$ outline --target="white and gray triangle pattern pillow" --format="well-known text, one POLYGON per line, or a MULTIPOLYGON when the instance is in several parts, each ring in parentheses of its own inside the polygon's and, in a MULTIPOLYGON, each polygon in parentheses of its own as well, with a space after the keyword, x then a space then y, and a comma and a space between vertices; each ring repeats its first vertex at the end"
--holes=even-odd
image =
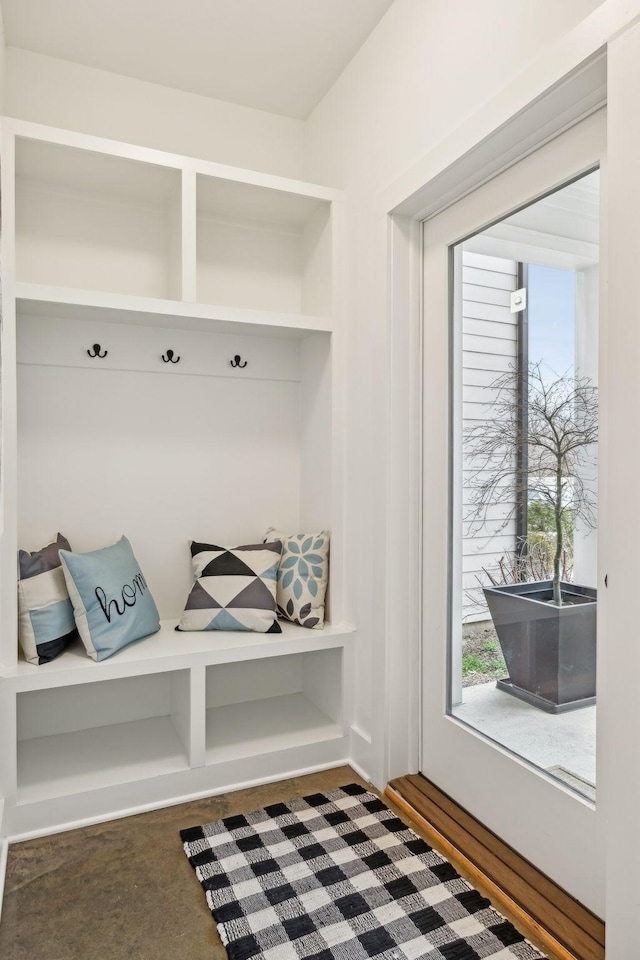
POLYGON ((288 535, 270 526, 265 535, 265 543, 271 541, 282 541, 282 553, 278 573, 276 597, 279 616, 285 619, 306 627, 320 629, 324 626, 324 611, 328 577, 329 532, 325 530, 315 533, 296 533, 288 535))
POLYGON ((282 632, 277 620, 276 605, 276 582, 282 546, 280 541, 229 547, 192 541, 190 545, 194 578, 194 584, 188 597, 185 610, 176 629, 180 631, 208 631, 219 630, 276 633, 282 632))

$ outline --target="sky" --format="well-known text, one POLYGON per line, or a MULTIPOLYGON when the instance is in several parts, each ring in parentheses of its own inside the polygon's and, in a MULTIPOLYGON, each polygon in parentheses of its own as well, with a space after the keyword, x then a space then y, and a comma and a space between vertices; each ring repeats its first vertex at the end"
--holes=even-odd
POLYGON ((558 376, 573 372, 575 359, 575 272, 530 263, 528 271, 529 360, 533 363, 541 362, 558 376))

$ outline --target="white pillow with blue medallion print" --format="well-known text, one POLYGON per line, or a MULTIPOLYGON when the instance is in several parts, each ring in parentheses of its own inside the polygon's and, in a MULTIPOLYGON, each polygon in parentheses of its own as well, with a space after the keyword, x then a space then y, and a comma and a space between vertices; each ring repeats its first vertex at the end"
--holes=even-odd
POLYGON ((32 553, 20 549, 18 556, 19 573, 18 590, 18 638, 26 660, 35 664, 47 663, 59 656, 78 635, 73 608, 66 585, 59 555, 61 549, 71 550, 68 540, 58 532, 57 540, 32 553))
POLYGON ((320 629, 324 624, 324 609, 328 578, 329 532, 325 530, 315 533, 302 533, 286 534, 270 526, 265 535, 265 542, 280 540, 283 546, 278 575, 276 593, 277 607, 279 616, 305 627, 320 629))
POLYGON ((104 660, 132 642, 157 632, 160 627, 158 610, 127 538, 123 536, 118 542, 107 547, 83 554, 61 550, 60 555, 79 633, 89 656, 96 661, 104 660))

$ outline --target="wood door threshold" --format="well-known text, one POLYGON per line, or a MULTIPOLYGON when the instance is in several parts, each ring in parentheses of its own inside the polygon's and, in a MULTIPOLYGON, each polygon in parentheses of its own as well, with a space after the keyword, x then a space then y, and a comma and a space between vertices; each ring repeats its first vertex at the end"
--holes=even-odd
POLYGON ((524 934, 555 960, 605 960, 604 923, 479 822, 421 774, 404 776, 391 781, 386 792, 389 799, 395 803, 431 837, 433 844, 472 882, 480 887, 524 934))

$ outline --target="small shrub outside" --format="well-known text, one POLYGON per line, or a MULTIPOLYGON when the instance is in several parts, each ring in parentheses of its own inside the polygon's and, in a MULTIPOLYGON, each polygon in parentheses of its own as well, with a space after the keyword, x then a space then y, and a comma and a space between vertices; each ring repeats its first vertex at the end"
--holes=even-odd
POLYGON ((493 624, 485 621, 475 624, 465 625, 462 648, 462 686, 467 687, 506 678, 508 674, 493 624))

